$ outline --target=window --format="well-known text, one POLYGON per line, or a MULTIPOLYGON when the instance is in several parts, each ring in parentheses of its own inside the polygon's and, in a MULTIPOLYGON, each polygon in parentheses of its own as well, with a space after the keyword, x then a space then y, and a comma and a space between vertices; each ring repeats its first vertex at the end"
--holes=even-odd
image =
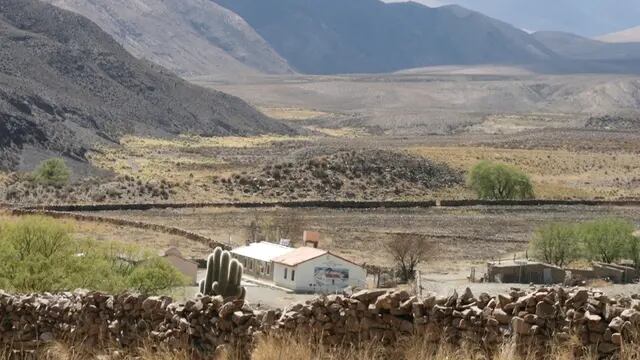
POLYGON ((291 275, 291 281, 294 281, 295 279, 295 270, 292 270, 291 275))
POLYGON ((284 279, 287 279, 287 274, 288 270, 286 267, 284 270, 284 279))
POLYGON ((267 263, 266 266, 266 274, 269 275, 270 273, 270 264, 267 263))
POLYGON ((249 260, 249 269, 252 270, 253 268, 253 260, 249 260))

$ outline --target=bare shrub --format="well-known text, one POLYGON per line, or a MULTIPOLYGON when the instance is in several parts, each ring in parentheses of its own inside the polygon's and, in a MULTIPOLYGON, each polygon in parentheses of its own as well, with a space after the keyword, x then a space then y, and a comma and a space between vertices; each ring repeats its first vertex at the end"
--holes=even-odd
POLYGON ((416 267, 421 263, 426 261, 432 248, 431 244, 424 235, 418 234, 398 234, 384 244, 384 248, 392 258, 399 271, 401 280, 406 281, 414 279, 416 267))

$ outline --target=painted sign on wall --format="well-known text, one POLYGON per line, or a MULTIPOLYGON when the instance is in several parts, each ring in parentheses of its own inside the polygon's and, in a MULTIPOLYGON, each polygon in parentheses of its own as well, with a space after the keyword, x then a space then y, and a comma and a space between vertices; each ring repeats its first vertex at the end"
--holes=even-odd
POLYGON ((348 286, 349 274, 349 269, 344 268, 326 267, 315 267, 314 271, 314 275, 316 286, 321 287, 333 286, 344 287, 348 286))

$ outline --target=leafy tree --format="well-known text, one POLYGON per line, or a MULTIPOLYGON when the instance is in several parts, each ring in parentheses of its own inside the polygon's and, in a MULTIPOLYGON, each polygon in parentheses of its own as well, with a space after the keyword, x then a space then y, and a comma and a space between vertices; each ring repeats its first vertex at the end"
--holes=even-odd
POLYGON ((469 174, 468 181, 469 186, 475 191, 480 199, 499 200, 516 200, 533 198, 534 194, 533 187, 529 177, 518 169, 502 164, 493 163, 488 161, 481 161, 472 168, 469 174))
POLYGON ((635 246, 635 240, 633 235, 634 227, 631 223, 624 219, 612 218, 605 218, 584 223, 579 226, 579 233, 584 243, 586 251, 591 258, 607 263, 611 263, 623 257, 630 246, 635 246))
POLYGON ((180 272, 162 259, 151 257, 139 248, 116 243, 74 239, 71 235, 71 227, 66 223, 43 217, 25 217, 15 221, 0 221, 0 288, 13 291, 26 292, 62 291, 83 288, 112 292, 132 290, 150 294, 166 290, 172 287, 186 284, 180 272), (131 262, 122 260, 122 258, 141 259, 141 265, 135 265, 131 262))
POLYGON ((63 159, 59 158, 54 158, 43 161, 32 174, 35 181, 45 185, 58 186, 58 187, 68 184, 71 174, 70 170, 65 163, 63 159))
POLYGON ((630 259, 634 262, 634 266, 636 269, 640 269, 640 236, 633 235, 629 240, 626 250, 630 259))
POLYGON ((184 276, 180 273, 170 264, 166 260, 159 258, 153 258, 136 267, 131 274, 129 278, 129 282, 130 286, 144 294, 154 294, 179 286, 185 285, 187 281, 184 276))
POLYGON ((431 245, 424 236, 416 234, 399 234, 385 244, 385 248, 393 259, 400 272, 400 278, 404 281, 408 281, 414 279, 415 275, 415 270, 418 265, 428 259, 431 249, 431 245))
POLYGON ((566 265, 580 256, 580 242, 576 225, 571 224, 553 223, 541 227, 537 229, 530 244, 531 249, 535 257, 547 263, 562 267, 566 265))

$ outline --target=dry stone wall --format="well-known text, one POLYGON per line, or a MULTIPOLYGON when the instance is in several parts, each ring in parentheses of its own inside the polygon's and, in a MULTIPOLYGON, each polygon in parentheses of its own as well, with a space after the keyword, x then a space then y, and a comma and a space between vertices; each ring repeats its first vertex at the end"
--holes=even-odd
POLYGON ((128 294, 114 296, 93 292, 27 295, 0 294, 0 338, 3 345, 15 349, 30 349, 51 340, 81 341, 88 344, 117 343, 125 348, 149 340, 166 343, 176 349, 184 347, 201 354, 210 354, 223 345, 249 350, 256 335, 273 332, 321 334, 323 340, 331 344, 341 344, 372 340, 390 344, 404 337, 421 335, 426 341, 459 343, 463 340, 473 341, 489 349, 511 340, 527 349, 533 344, 545 344, 553 339, 560 340, 576 335, 582 344, 595 350, 603 357, 613 357, 625 343, 631 343, 640 327, 640 296, 611 299, 600 291, 577 288, 548 287, 530 291, 514 289, 509 293, 492 296, 483 293, 476 297, 468 289, 463 293, 445 297, 427 296, 420 298, 403 291, 364 290, 349 296, 334 295, 316 298, 303 304, 295 304, 283 310, 254 310, 241 302, 224 302, 222 297, 201 297, 179 304, 166 297, 146 297, 128 294))

